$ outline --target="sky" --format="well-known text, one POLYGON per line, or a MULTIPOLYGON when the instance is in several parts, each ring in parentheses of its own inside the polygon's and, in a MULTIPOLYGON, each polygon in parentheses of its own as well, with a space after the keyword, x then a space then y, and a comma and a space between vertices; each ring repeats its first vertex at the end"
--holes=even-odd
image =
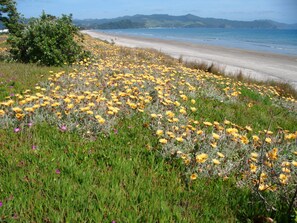
POLYGON ((154 14, 160 14, 179 15, 192 14, 202 17, 221 18, 235 20, 249 21, 259 19, 269 19, 280 22, 289 23, 297 23, 297 0, 16 0, 18 11, 27 18, 32 17, 38 17, 43 10, 48 14, 59 16, 63 14, 73 14, 73 19, 92 19, 113 18, 128 15, 143 14, 147 15, 154 14))

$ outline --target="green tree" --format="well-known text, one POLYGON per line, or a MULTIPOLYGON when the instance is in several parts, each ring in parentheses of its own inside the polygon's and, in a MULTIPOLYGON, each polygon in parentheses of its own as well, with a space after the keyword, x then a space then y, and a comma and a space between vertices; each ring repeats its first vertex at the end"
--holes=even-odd
POLYGON ((77 42, 82 41, 82 38, 77 27, 72 24, 72 15, 63 15, 59 18, 46 14, 43 12, 40 18, 35 18, 30 20, 23 30, 20 35, 11 35, 9 42, 11 45, 11 53, 16 60, 28 63, 36 63, 44 65, 62 65, 66 63, 70 64, 86 55, 82 48, 77 42))
POLYGON ((20 35, 24 27, 24 23, 21 21, 23 20, 20 14, 17 12, 16 3, 14 0, 0 0, 0 20, 9 31, 9 33, 13 35, 18 36, 20 35))

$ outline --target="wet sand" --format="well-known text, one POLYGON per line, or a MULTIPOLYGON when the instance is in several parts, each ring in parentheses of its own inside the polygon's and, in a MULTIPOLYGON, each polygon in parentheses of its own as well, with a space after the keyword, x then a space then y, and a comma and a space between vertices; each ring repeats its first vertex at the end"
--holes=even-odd
POLYGON ((117 45, 135 48, 151 48, 162 52, 176 58, 182 57, 184 61, 203 62, 211 64, 212 63, 217 67, 225 71, 226 74, 235 75, 241 72, 244 76, 260 80, 270 80, 281 81, 289 83, 297 89, 297 56, 293 56, 269 53, 244 50, 240 49, 220 47, 221 46, 213 46, 201 44, 197 44, 175 41, 158 39, 152 38, 128 36, 124 35, 107 34, 103 32, 97 32, 90 30, 85 30, 81 32, 96 38, 110 42, 113 42, 117 45))

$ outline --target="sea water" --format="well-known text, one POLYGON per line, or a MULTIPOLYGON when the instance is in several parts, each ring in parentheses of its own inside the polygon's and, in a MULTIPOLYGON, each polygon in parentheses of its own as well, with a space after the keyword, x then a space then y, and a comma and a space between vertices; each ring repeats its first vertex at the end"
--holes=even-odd
POLYGON ((235 29, 213 28, 154 28, 146 29, 142 28, 140 29, 127 29, 105 30, 100 30, 100 32, 123 35, 137 36, 170 40, 208 45, 221 46, 231 48, 235 48, 263 52, 267 52, 297 56, 297 30, 262 29, 235 29))

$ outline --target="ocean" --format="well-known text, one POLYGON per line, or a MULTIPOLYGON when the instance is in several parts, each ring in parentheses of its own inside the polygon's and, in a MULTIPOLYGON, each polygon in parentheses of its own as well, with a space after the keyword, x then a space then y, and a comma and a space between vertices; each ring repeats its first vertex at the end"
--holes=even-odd
POLYGON ((105 30, 99 30, 102 32, 123 35, 138 36, 163 39, 202 44, 207 45, 221 46, 231 48, 235 48, 263 52, 267 52, 297 56, 297 30, 260 29, 234 29, 212 28, 151 28, 149 29, 127 29, 105 30))

